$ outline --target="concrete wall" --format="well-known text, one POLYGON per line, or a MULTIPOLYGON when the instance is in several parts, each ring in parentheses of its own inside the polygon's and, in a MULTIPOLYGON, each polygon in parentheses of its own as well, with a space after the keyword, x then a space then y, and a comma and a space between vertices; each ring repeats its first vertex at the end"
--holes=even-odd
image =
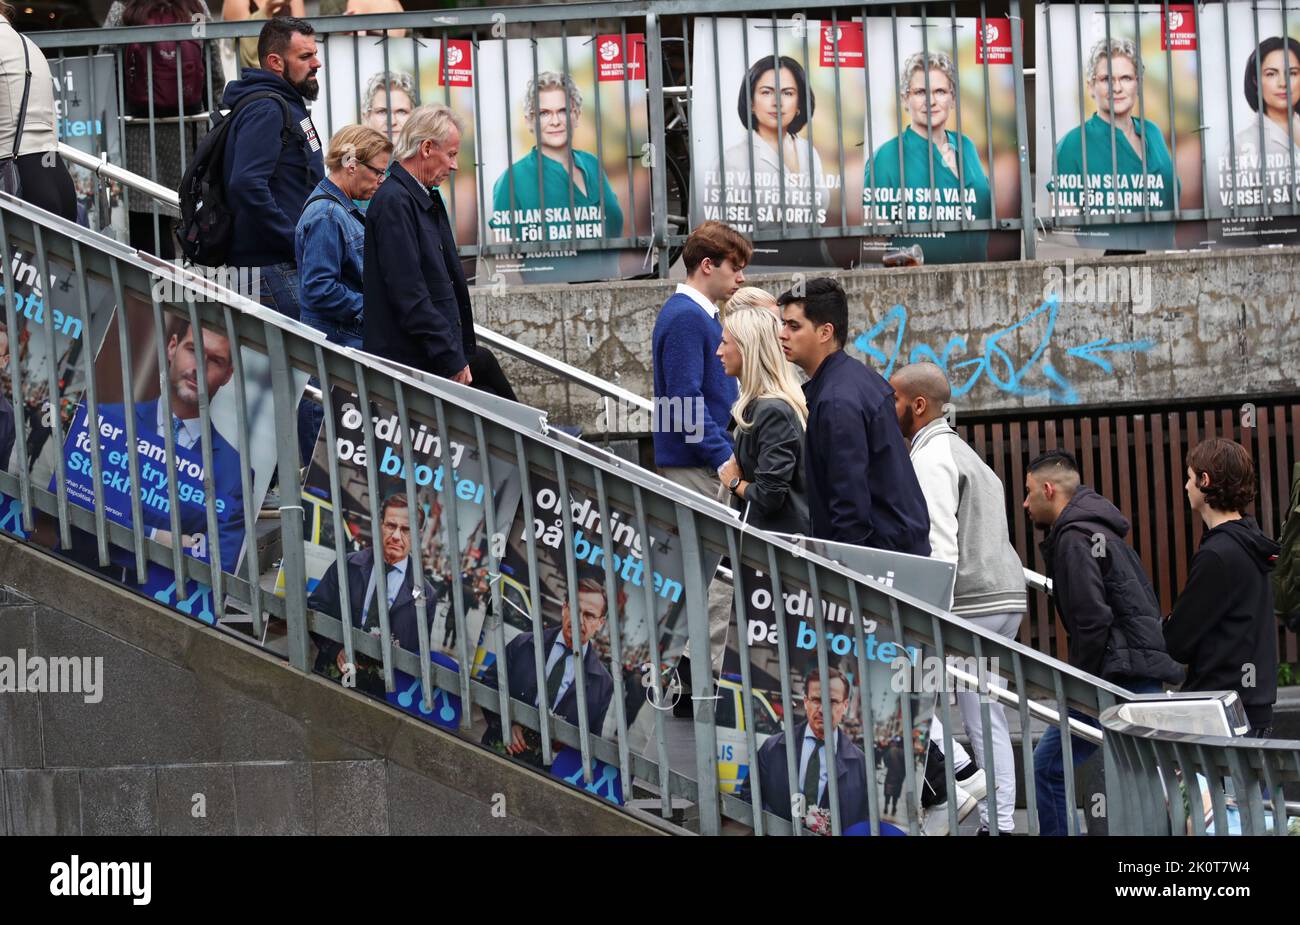
POLYGON ((89 704, 81 694, 0 693, 0 834, 649 834, 658 830, 600 801, 316 677, 300 674, 270 655, 81 572, 15 540, 0 537, 0 654, 14 659, 20 647, 30 655, 103 657, 103 700, 89 704), (200 794, 205 815, 195 813, 200 794))
MULTIPOLYGON (((850 352, 884 371, 913 359, 935 359, 948 369, 958 409, 975 411, 1287 391, 1300 387, 1300 248, 1105 258, 1069 267, 1059 262, 1022 262, 897 270, 873 269, 836 273, 850 296, 850 352), (1104 270, 1106 291, 1098 298, 1098 270, 1104 270), (1044 293, 1055 282, 1059 298, 1049 301, 1044 293)), ((652 392, 651 334, 658 310, 676 282, 639 281, 599 285, 513 287, 499 294, 477 289, 474 300, 477 319, 500 332, 648 397, 652 392)), ((599 402, 590 394, 510 360, 505 365, 523 401, 552 410, 552 420, 598 430, 599 402)), ((790 274, 754 278, 774 293, 789 287, 790 274)))

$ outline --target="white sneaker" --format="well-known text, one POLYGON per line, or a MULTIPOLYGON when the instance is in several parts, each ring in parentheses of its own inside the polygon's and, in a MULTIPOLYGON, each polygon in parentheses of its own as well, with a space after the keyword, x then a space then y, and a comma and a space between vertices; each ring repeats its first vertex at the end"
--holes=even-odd
POLYGON ((987 778, 983 769, 977 769, 974 774, 963 780, 956 781, 959 788, 965 791, 978 802, 987 796, 987 778))
MULTIPOLYGON (((946 836, 950 830, 948 810, 948 803, 944 802, 933 806, 925 810, 921 828, 924 835, 931 836, 946 836)), ((964 781, 962 786, 956 787, 958 801, 957 818, 959 823, 975 809, 978 803, 977 799, 964 789, 964 781)))

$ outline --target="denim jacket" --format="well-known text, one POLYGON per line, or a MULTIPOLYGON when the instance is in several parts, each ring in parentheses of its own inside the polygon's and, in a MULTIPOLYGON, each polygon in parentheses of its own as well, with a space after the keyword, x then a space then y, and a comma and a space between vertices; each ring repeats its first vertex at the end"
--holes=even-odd
POLYGON ((329 335, 332 341, 360 347, 363 301, 363 261, 365 232, 364 215, 341 189, 326 177, 315 187, 298 221, 295 236, 295 249, 300 280, 302 321, 329 335), (330 197, 312 202, 319 196, 330 197))

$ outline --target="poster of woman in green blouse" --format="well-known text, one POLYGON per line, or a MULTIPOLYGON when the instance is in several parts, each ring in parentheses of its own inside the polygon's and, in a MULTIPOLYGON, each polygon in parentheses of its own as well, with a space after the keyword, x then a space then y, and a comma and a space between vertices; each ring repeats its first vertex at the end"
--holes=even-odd
MULTIPOLYGON (((1170 5, 1167 17, 1159 4, 1151 4, 1125 10, 1092 5, 1039 11, 1037 79, 1039 210, 1052 242, 1098 251, 1122 253, 1170 249, 1176 246, 1175 210, 1200 208, 1202 195, 1196 92, 1197 86, 1195 32, 1186 33, 1193 17, 1183 6, 1170 5), (1050 31, 1052 48, 1079 48, 1079 54, 1049 54, 1045 40, 1050 31)), ((1188 246, 1200 243, 1199 230, 1188 227, 1188 246)))
MULTIPOLYGON (((900 95, 911 124, 876 150, 867 165, 863 205, 874 210, 875 217, 894 223, 906 219, 924 229, 929 222, 989 220, 991 214, 989 182, 972 139, 947 128, 956 100, 953 60, 944 52, 919 52, 907 57, 900 76, 900 95)), ((988 230, 956 231, 897 235, 890 240, 891 247, 921 246, 926 263, 980 262, 988 258, 988 230)))
POLYGON ((919 247, 925 264, 976 262, 1019 258, 1020 241, 1016 232, 994 230, 1000 218, 1020 218, 1021 205, 1017 150, 1011 20, 964 17, 938 19, 867 17, 867 63, 871 97, 865 127, 867 158, 863 166, 862 204, 869 235, 862 240, 861 260, 874 265, 891 249, 919 247))
POLYGON ((518 250, 488 255, 479 261, 479 282, 578 282, 617 279, 654 269, 643 265, 643 249, 593 245, 650 233, 650 194, 649 159, 638 156, 648 141, 645 104, 644 43, 640 35, 554 39, 488 41, 479 44, 478 63, 483 208, 487 216, 485 244, 517 246, 518 250))

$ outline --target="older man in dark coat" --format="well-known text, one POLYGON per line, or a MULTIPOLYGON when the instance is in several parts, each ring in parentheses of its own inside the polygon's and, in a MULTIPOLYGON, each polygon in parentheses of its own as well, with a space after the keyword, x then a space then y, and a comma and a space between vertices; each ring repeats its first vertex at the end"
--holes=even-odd
POLYGON ((514 400, 514 394, 491 353, 476 343, 469 291, 457 253, 454 232, 438 187, 449 178, 458 161, 462 125, 459 117, 443 104, 419 106, 409 117, 399 137, 388 179, 380 186, 367 211, 364 256, 363 350, 370 353, 514 400))

